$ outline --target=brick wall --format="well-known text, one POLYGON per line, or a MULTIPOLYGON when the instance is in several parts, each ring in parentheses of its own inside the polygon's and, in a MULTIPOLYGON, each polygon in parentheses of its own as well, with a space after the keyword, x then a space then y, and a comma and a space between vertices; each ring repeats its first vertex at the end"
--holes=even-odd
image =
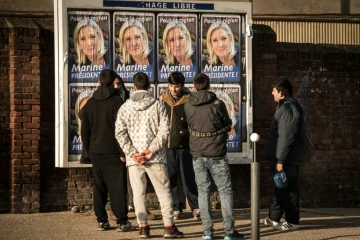
MULTIPOLYGON (((268 26, 254 25, 253 51, 254 131, 260 134, 261 139, 257 146, 257 159, 261 161, 261 207, 267 207, 272 193, 272 188, 267 164, 264 157, 270 123, 276 106, 271 95, 271 83, 279 76, 287 76, 294 83, 295 97, 303 104, 308 120, 308 130, 317 150, 315 156, 302 167, 300 182, 302 192, 301 205, 308 207, 359 207, 359 199, 359 128, 360 124, 359 97, 360 70, 359 48, 350 47, 276 43, 274 32, 268 26)), ((31 212, 65 210, 75 206, 90 208, 92 204, 92 183, 91 168, 81 168, 65 169, 55 168, 54 154, 55 150, 54 49, 53 19, 8 19, 12 26, 6 25, 0 17, 0 107, 1 111, 0 120, 1 127, 0 136, 0 212, 26 213, 31 212)), ((231 165, 231 169, 234 193, 234 207, 248 207, 250 198, 250 165, 231 165)), ((149 186, 148 200, 151 205, 158 205, 153 188, 149 186)), ((220 199, 213 185, 212 192, 212 200, 220 199)))

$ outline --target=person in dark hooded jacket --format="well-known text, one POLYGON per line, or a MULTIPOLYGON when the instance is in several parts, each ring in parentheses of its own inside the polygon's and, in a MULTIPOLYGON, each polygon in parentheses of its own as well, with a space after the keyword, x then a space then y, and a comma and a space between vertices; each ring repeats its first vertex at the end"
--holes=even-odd
POLYGON ((276 230, 295 230, 300 228, 299 223, 300 216, 299 205, 299 188, 297 182, 299 174, 299 166, 303 158, 306 144, 306 134, 302 108, 296 99, 292 98, 293 90, 291 82, 286 79, 279 79, 273 83, 272 95, 278 104, 271 124, 266 155, 266 159, 270 162, 270 169, 273 174, 280 171, 284 171, 287 179, 287 187, 280 189, 275 188, 275 196, 269 210, 269 215, 264 220, 264 224, 273 226, 276 230), (284 213, 286 221, 281 224, 280 221, 284 213))
POLYGON ((213 225, 211 217, 210 195, 211 182, 210 175, 218 188, 221 200, 221 206, 224 222, 225 240, 242 240, 244 236, 235 230, 235 223, 233 209, 233 196, 230 170, 226 156, 227 146, 226 146, 228 134, 231 128, 232 122, 229 116, 224 102, 218 99, 215 93, 209 91, 210 87, 210 82, 209 77, 205 74, 199 74, 193 79, 195 92, 190 95, 187 102, 184 107, 190 135, 190 151, 193 157, 193 163, 196 183, 198 188, 198 202, 200 210, 204 233, 202 238, 210 240, 213 239, 213 225))
POLYGON ((134 229, 128 219, 127 194, 127 185, 126 168, 125 163, 120 159, 125 157, 115 137, 115 122, 119 108, 124 103, 119 94, 118 90, 114 87, 115 83, 116 73, 112 70, 103 70, 100 74, 100 85, 81 110, 81 135, 84 153, 88 153, 93 166, 92 171, 94 182, 93 192, 94 198, 94 209, 98 224, 98 231, 106 230, 110 229, 107 212, 105 208, 109 194, 111 206, 113 212, 117 219, 117 231, 129 231, 134 229))

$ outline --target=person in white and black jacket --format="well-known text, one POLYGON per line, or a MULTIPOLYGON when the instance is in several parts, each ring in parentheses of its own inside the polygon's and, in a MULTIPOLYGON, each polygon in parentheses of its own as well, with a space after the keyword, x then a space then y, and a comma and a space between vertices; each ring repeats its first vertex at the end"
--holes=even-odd
POLYGON ((106 230, 110 229, 107 212, 105 208, 109 194, 112 211, 117 219, 117 231, 129 231, 134 229, 128 219, 127 194, 127 185, 126 168, 125 163, 121 159, 124 155, 115 137, 115 122, 118 111, 123 101, 114 85, 116 74, 113 70, 103 70, 100 74, 100 85, 81 110, 81 135, 84 153, 88 153, 93 167, 92 172, 94 183, 93 189, 94 199, 94 209, 98 224, 98 230, 106 230))
POLYGON ((172 202, 166 165, 165 145, 169 132, 169 120, 164 105, 154 97, 149 91, 150 85, 148 76, 144 72, 140 72, 133 75, 134 87, 135 92, 125 104, 120 109, 117 115, 115 133, 117 139, 126 156, 126 163, 128 168, 131 187, 133 192, 135 211, 139 228, 140 238, 148 238, 150 234, 150 228, 148 224, 146 205, 146 187, 147 183, 146 174, 147 174, 154 187, 159 200, 165 229, 164 238, 176 238, 183 237, 183 233, 179 231, 173 222, 173 217, 172 202))

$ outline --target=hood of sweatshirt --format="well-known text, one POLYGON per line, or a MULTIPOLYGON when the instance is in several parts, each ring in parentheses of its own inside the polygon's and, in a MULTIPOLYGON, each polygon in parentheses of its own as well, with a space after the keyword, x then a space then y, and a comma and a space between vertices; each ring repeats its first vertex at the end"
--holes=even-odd
POLYGON ((137 111, 142 111, 147 109, 152 105, 154 104, 156 100, 151 93, 145 90, 137 90, 130 98, 128 101, 131 108, 135 109, 137 111))
POLYGON ((109 98, 113 95, 118 94, 118 93, 114 87, 112 86, 99 86, 96 91, 93 93, 93 97, 98 100, 104 100, 109 98))
POLYGON ((198 106, 214 102, 217 98, 215 93, 212 92, 207 90, 200 90, 202 91, 195 92, 190 95, 188 99, 188 103, 194 106, 198 106))

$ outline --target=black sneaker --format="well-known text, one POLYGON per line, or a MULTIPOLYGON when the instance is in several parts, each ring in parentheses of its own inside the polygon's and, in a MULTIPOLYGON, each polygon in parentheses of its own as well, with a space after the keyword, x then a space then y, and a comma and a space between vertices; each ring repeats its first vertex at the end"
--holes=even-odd
POLYGON ((132 231, 136 229, 136 227, 132 226, 132 225, 129 221, 125 224, 117 224, 117 231, 121 232, 125 232, 132 231))
POLYGON ((229 234, 224 237, 224 240, 244 240, 244 235, 239 233, 235 230, 233 233, 229 234))
POLYGON ((98 222, 98 229, 96 230, 101 231, 109 230, 110 228, 109 222, 98 222))
POLYGON ((145 238, 149 238, 150 232, 150 227, 148 226, 144 226, 146 227, 139 227, 139 232, 140 238, 145 239, 145 238))
POLYGON ((177 229, 176 225, 175 227, 174 225, 172 230, 168 228, 165 228, 164 235, 163 237, 166 238, 183 238, 184 236, 183 232, 181 232, 177 229))

